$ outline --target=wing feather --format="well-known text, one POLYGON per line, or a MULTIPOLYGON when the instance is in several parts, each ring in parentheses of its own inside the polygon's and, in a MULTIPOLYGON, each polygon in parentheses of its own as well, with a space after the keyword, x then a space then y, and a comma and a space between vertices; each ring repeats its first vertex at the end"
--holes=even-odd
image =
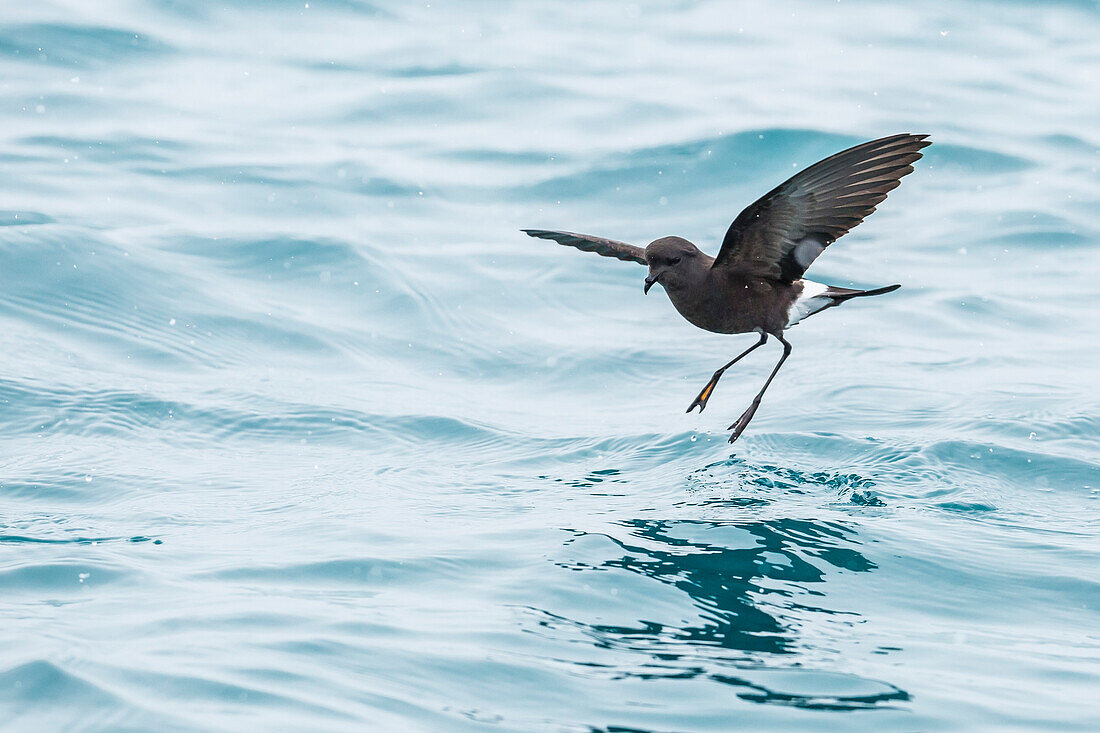
POLYGON ((547 239, 588 252, 594 252, 603 256, 616 258, 625 261, 631 261, 646 265, 645 250, 639 247, 615 240, 583 234, 561 231, 533 229, 521 230, 532 237, 547 239))
POLYGON ((921 158, 920 150, 931 144, 926 135, 900 134, 860 144, 822 160, 797 174, 745 209, 734 221, 727 232, 714 266, 789 283, 799 279, 812 262, 827 246, 863 221, 899 185, 902 177, 913 171, 912 163, 921 158))

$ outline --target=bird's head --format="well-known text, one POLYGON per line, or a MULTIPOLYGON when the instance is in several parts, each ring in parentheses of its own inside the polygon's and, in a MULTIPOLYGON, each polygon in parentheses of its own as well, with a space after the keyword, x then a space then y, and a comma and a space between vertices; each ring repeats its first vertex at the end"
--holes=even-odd
POLYGON ((649 273, 645 280, 644 292, 648 293, 653 284, 659 282, 667 290, 676 289, 688 285, 692 280, 691 275, 700 271, 703 253, 692 243, 680 237, 670 236, 655 240, 646 247, 645 255, 649 273))

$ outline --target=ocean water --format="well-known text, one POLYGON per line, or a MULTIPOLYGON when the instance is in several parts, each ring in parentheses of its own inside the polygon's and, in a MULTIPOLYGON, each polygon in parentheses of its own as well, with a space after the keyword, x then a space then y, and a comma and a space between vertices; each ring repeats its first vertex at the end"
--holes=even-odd
POLYGON ((0 9, 0 731, 391 730, 395 731, 1100 730, 1100 293, 1100 12, 1095 2, 508 2, 47 0, 0 9), (742 440, 729 446, 726 433, 779 357, 774 342, 728 372, 703 415, 683 411, 712 372, 755 338, 708 335, 679 319, 660 288, 643 297, 644 269, 524 237, 520 227, 566 228, 637 242, 679 233, 714 254, 729 221, 746 205, 799 168, 861 140, 903 131, 930 133, 935 143, 877 214, 822 255, 809 275, 845 287, 903 283, 900 292, 815 315, 789 333, 795 349, 742 440))

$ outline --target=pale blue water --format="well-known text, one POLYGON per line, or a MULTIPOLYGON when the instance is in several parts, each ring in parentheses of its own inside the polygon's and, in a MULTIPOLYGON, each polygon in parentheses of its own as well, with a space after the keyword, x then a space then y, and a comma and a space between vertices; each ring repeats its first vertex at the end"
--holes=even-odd
POLYGON ((1095 3, 556 3, 181 2, 8 3, 0 13, 0 432, 0 730, 624 731, 1100 729, 1100 327, 1100 91, 1100 14, 1095 3), (816 315, 790 333, 795 349, 745 436, 731 448, 725 434, 779 355, 771 345, 729 373, 702 416, 683 411, 714 369, 754 339, 708 335, 681 321, 660 289, 642 297, 643 269, 523 237, 520 227, 570 228, 642 243, 676 232, 713 253, 735 213, 798 168, 864 139, 902 131, 931 133, 936 144, 879 212, 815 263, 813 278, 840 285, 904 284, 898 293, 816 315))

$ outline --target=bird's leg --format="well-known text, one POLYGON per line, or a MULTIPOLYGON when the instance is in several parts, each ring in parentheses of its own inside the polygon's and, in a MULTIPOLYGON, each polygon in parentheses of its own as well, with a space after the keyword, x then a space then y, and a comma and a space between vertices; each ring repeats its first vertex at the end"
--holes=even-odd
POLYGON ((757 348, 765 344, 767 337, 766 332, 761 331, 759 341, 747 349, 728 363, 716 371, 709 382, 702 390, 687 410, 689 414, 697 405, 702 412, 717 383, 725 371, 751 352, 757 348))
POLYGON ((736 441, 745 429, 753 417, 766 390, 791 352, 792 346, 780 335, 775 336, 783 345, 784 349, 783 354, 760 391, 755 397, 749 407, 729 429, 733 431, 729 439, 730 444, 736 441))

